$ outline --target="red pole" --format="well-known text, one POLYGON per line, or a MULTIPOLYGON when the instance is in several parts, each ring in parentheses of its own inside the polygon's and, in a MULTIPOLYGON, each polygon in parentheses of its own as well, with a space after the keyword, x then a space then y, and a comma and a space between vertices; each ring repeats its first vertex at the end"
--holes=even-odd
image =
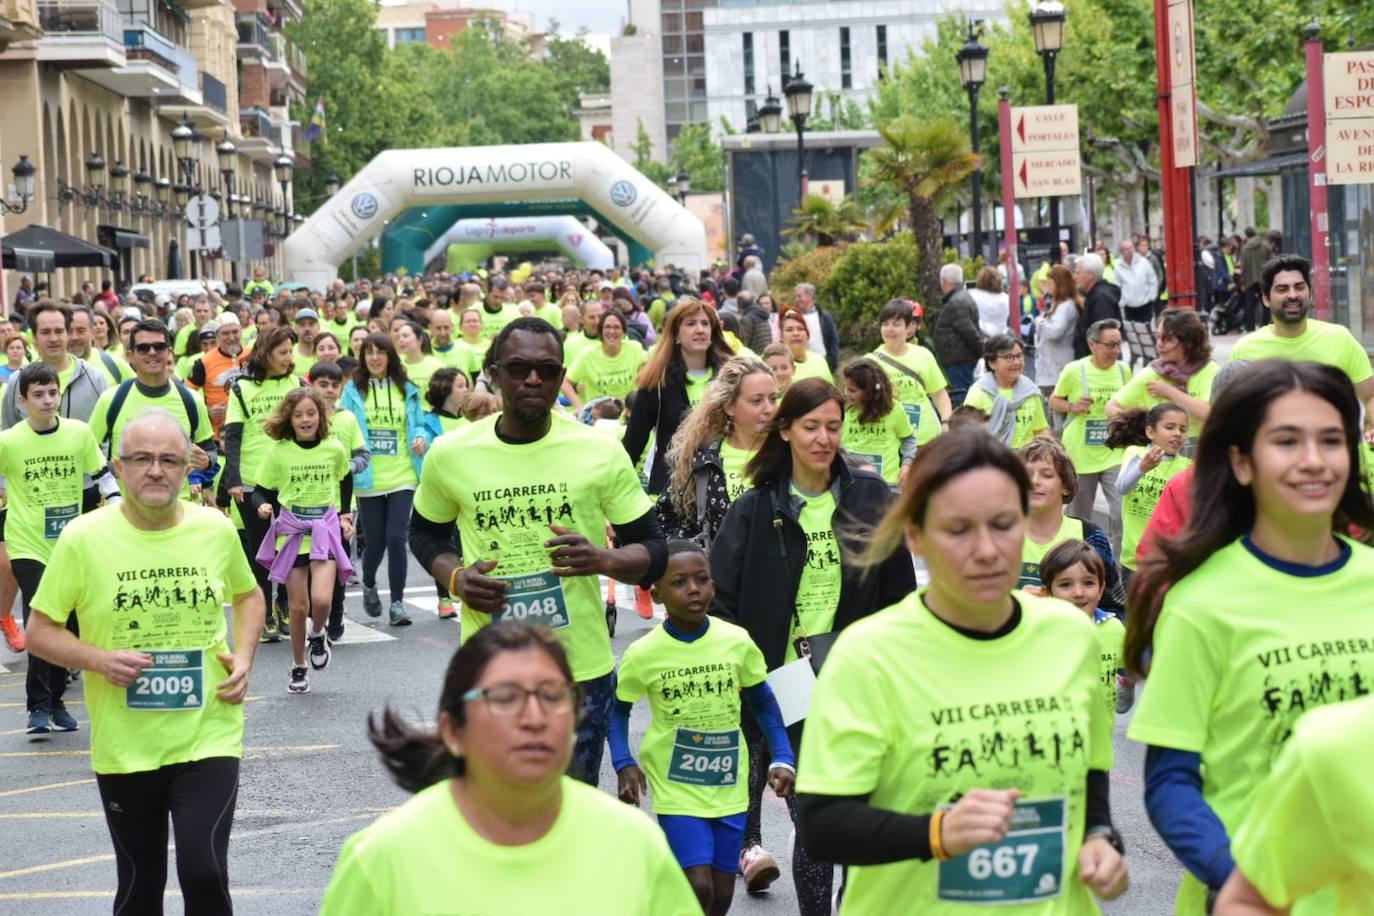
POLYGON ((1315 316, 1320 319, 1331 320, 1332 314, 1330 271, 1328 197, 1325 167, 1326 118, 1324 88, 1323 49, 1318 25, 1315 21, 1307 26, 1305 48, 1307 83, 1307 128, 1309 159, 1307 164, 1310 205, 1312 281, 1315 316))
POLYGON ((1005 249, 1007 256, 1008 292, 1010 304, 1009 321, 1011 332, 1019 337, 1021 309, 1020 304, 1019 263, 1017 255, 1017 237, 1015 219, 1014 169, 1011 142, 1012 135, 1011 112, 1008 95, 1010 90, 1005 86, 999 88, 999 147, 1002 183, 1004 218, 1005 249))
POLYGON ((1171 50, 1168 29, 1168 0, 1154 0, 1161 180, 1166 266, 1168 277, 1169 305, 1179 307, 1196 308, 1196 279, 1194 267, 1194 252, 1193 205, 1190 169, 1174 167, 1174 134, 1172 116, 1172 82, 1169 63, 1171 50))

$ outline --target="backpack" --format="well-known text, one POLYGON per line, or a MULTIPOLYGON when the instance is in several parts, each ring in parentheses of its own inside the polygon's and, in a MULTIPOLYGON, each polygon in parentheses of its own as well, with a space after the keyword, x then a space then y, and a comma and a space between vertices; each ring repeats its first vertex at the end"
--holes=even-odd
MULTIPOLYGON (((128 379, 120 383, 107 409, 105 419, 106 424, 103 445, 110 445, 115 422, 137 379, 128 379)), ((171 384, 179 394, 186 414, 192 438, 197 425, 197 414, 195 396, 179 381, 171 380, 171 384)))

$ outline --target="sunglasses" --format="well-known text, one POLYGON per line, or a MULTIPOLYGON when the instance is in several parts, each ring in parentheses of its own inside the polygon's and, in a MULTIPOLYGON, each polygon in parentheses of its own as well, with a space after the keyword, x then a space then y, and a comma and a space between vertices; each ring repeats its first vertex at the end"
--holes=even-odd
POLYGON ((133 345, 133 349, 138 353, 142 354, 167 352, 169 345, 165 342, 141 342, 133 345))
POLYGON ((515 380, 526 380, 531 372, 536 372, 540 381, 547 383, 557 380, 563 370, 563 366, 556 362, 541 362, 537 363, 519 359, 510 359, 496 363, 503 373, 515 380))

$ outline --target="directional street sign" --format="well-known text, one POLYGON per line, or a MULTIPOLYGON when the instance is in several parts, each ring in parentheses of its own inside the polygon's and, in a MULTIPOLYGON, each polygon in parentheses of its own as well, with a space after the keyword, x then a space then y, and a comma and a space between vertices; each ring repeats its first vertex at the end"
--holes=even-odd
POLYGON ((1331 184, 1374 183, 1374 51, 1357 51, 1326 54, 1324 60, 1324 77, 1326 128, 1326 181, 1331 184))
POLYGON ((1170 112, 1172 127, 1174 166, 1179 168, 1196 166, 1197 161, 1197 139, 1194 36, 1192 0, 1170 0, 1167 11, 1169 35, 1170 94, 1170 112))
POLYGON ((1077 195, 1081 193, 1081 163, 1076 105, 1018 107, 1011 109, 1011 145, 1015 198, 1028 198, 1077 195))
POLYGON ((188 223, 187 234, 187 247, 192 250, 205 251, 215 251, 221 247, 219 224, 219 205, 211 196, 200 194, 189 200, 184 211, 188 223))

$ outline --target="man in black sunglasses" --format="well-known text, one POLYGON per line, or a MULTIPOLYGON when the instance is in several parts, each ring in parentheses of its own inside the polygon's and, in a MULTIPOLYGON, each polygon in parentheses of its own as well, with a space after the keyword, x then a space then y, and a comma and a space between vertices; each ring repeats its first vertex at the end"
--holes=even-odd
POLYGON ((171 332, 159 319, 143 319, 131 331, 130 362, 136 377, 104 391, 97 403, 90 421, 91 430, 108 456, 113 443, 118 443, 126 425, 151 408, 160 408, 176 418, 193 445, 191 452, 191 470, 182 496, 196 497, 201 487, 212 479, 217 450, 213 430, 204 401, 172 376, 174 361, 171 332))
POLYGON ((555 329, 540 318, 522 317, 505 326, 492 345, 489 368, 503 405, 502 412, 440 439, 426 456, 414 502, 409 541, 415 557, 461 601, 465 635, 496 620, 518 619, 549 626, 565 645, 574 675, 585 697, 569 774, 595 786, 608 731, 615 684, 614 664, 597 576, 647 586, 661 576, 668 555, 655 511, 620 443, 583 425, 551 416, 564 377, 562 343, 555 329), (614 529, 621 547, 603 548, 607 521, 614 529), (461 554, 453 550, 452 533, 455 520, 460 532, 461 554))

